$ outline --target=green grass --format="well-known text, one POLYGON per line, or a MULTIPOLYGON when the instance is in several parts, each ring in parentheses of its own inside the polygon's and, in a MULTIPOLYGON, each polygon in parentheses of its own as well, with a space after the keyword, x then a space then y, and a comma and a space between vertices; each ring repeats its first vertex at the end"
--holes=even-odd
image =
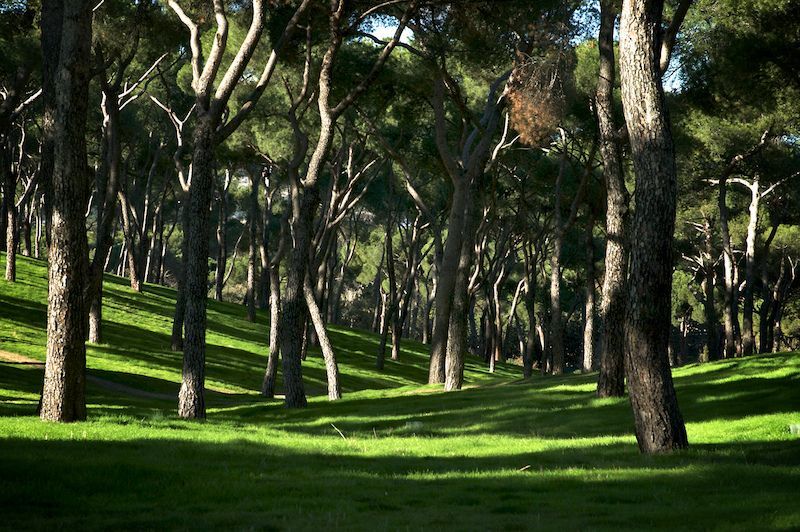
MULTIPOLYGON (((324 367, 317 351, 303 364, 308 388, 314 394, 307 409, 294 412, 256 395, 266 357, 266 318, 249 325, 239 305, 209 304, 208 387, 209 420, 203 424, 176 420, 174 401, 124 396, 88 383, 89 422, 66 425, 41 423, 33 414, 41 383, 40 367, 0 363, 0 529, 68 528, 385 529, 655 529, 800 529, 800 438, 789 433, 789 424, 800 423, 800 355, 771 355, 683 367, 674 372, 691 445, 688 451, 665 456, 641 456, 636 449, 628 400, 595 399, 593 374, 519 381, 517 368, 505 365, 493 376, 474 363, 467 370, 468 389, 446 395, 434 387, 420 385, 427 376, 425 346, 406 342, 399 362, 388 363, 383 375, 373 370, 377 339, 369 333, 332 328, 332 339, 340 360, 345 398, 333 404, 324 400, 324 367)), ((180 376, 180 356, 168 351, 173 292, 149 285, 144 294, 132 294, 123 279, 106 279, 106 344, 89 348, 89 374, 140 389, 175 394, 180 376)), ((16 285, 0 281, 0 349, 43 359, 46 290, 42 263, 22 258, 16 285)))

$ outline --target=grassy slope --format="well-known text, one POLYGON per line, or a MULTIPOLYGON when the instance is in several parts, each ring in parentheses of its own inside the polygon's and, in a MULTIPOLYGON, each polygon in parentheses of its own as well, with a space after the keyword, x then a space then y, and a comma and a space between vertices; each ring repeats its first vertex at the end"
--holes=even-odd
MULTIPOLYGON (((332 404, 317 396, 305 411, 286 411, 278 401, 264 401, 256 394, 266 353, 264 315, 256 325, 246 323, 240 306, 211 303, 209 317, 208 382, 209 393, 209 421, 202 424, 175 420, 173 401, 126 397, 89 384, 90 422, 70 425, 42 424, 32 415, 41 381, 41 368, 0 363, 0 528, 80 527, 305 529, 309 528, 412 529, 455 527, 463 529, 582 528, 603 529, 659 527, 746 529, 800 528, 800 440, 787 432, 790 423, 800 423, 800 356, 789 354, 750 358, 678 369, 675 374, 692 449, 672 456, 642 457, 636 450, 627 400, 594 399, 592 375, 517 381, 512 367, 490 377, 476 364, 467 371, 471 389, 449 395, 419 384, 426 376, 424 347, 409 342, 398 363, 390 363, 383 375, 372 370, 376 340, 371 334, 333 329, 346 395, 342 401, 332 404)), ((175 393, 180 374, 180 356, 168 351, 172 291, 151 286, 143 296, 130 293, 123 279, 107 279, 106 344, 90 348, 88 362, 91 375, 149 391, 175 393)), ((0 282, 0 349, 43 359, 45 286, 42 263, 21 258, 17 285, 0 282)), ((324 371, 317 353, 303 365, 309 389, 318 395, 324 390, 324 371)))

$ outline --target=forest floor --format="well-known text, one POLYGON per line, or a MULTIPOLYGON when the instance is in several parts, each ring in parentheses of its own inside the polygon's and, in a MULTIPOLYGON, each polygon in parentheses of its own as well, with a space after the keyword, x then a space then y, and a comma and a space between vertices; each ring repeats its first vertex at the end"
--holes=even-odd
POLYGON ((178 421, 174 398, 180 383, 181 355, 168 349, 174 291, 148 285, 142 295, 131 292, 124 279, 108 276, 105 287, 105 342, 87 349, 89 422, 65 425, 41 423, 34 413, 41 385, 44 358, 46 279, 44 263, 21 257, 16 284, 0 281, 0 438, 0 529, 103 528, 171 529, 200 528, 289 530, 302 529, 647 529, 800 529, 800 437, 790 434, 789 425, 800 424, 800 354, 769 355, 682 367, 673 372, 691 445, 689 451, 651 457, 638 454, 627 399, 598 399, 593 396, 595 374, 519 379, 519 367, 502 365, 492 376, 474 359, 468 365, 466 390, 445 394, 436 387, 419 385, 427 379, 425 346, 405 341, 399 362, 389 361, 383 374, 373 370, 377 336, 365 332, 331 327, 331 336, 339 358, 345 398, 332 404, 324 398, 324 367, 318 351, 312 351, 303 368, 311 402, 306 410, 286 410, 279 399, 265 400, 258 395, 266 354, 266 315, 260 313, 256 324, 247 323, 242 306, 210 302, 207 365, 207 422, 178 421))

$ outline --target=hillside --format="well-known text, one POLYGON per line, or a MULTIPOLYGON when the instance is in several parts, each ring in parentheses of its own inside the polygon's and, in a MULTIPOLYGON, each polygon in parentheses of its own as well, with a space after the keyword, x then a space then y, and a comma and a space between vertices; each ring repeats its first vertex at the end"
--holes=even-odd
POLYGON ((0 376, 0 529, 43 528, 436 529, 446 525, 461 529, 633 529, 652 528, 791 529, 800 527, 797 491, 800 481, 800 441, 788 428, 800 422, 800 355, 779 354, 682 367, 673 373, 692 448, 669 456, 641 457, 633 440, 630 408, 626 399, 596 399, 593 394, 595 375, 540 377, 521 382, 517 368, 504 366, 493 376, 472 362, 467 371, 468 390, 448 394, 421 384, 427 375, 425 346, 406 341, 399 363, 388 361, 384 374, 374 371, 375 335, 333 327, 331 336, 340 360, 345 399, 331 404, 323 397, 324 373, 318 352, 312 352, 303 367, 312 400, 307 410, 285 410, 279 400, 265 401, 257 393, 266 357, 266 315, 249 324, 240 305, 209 303, 208 367, 209 419, 204 424, 177 420, 174 397, 180 378, 180 355, 169 351, 173 291, 148 285, 144 294, 132 294, 123 278, 106 278, 106 344, 89 348, 88 423, 44 424, 33 415, 41 383, 42 367, 25 361, 43 360, 46 288, 44 263, 20 258, 17 284, 0 282, 0 376))

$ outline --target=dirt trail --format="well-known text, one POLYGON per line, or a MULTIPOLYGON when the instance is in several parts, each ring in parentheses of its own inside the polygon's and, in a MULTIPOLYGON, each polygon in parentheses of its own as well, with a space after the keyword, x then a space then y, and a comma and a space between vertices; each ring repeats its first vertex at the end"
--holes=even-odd
MULTIPOLYGON (((107 390, 121 394, 140 398, 176 401, 178 394, 177 390, 170 394, 147 391, 111 381, 92 375, 86 374, 87 381, 107 390)), ((15 353, 0 349, 0 362, 13 364, 39 366, 43 367, 45 363, 22 354, 15 353)), ((222 389, 210 388, 206 387, 206 392, 213 392, 225 396, 236 395, 235 391, 222 389)), ((284 394, 275 394, 274 399, 283 400, 284 394)))

